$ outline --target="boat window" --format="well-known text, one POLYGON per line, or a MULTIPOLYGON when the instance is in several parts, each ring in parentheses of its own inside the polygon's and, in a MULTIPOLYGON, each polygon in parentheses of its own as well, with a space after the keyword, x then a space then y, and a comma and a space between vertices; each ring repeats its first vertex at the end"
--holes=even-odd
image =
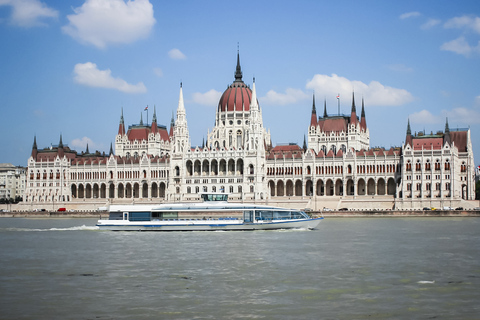
POLYGON ((244 222, 252 222, 253 218, 253 211, 249 210, 248 211, 244 211, 244 222))
POLYGON ((120 212, 110 212, 109 216, 109 220, 122 220, 123 218, 123 214, 120 212))
POLYGON ((204 193, 206 194, 201 194, 201 197, 203 201, 227 201, 228 197, 228 194, 208 194, 204 193))
POLYGON ((130 212, 129 217, 129 221, 150 221, 151 212, 130 212))

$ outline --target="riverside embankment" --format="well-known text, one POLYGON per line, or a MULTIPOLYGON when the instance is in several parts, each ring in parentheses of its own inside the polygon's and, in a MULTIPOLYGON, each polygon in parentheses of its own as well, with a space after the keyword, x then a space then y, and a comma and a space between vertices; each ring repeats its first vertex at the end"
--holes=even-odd
MULTIPOLYGON (((331 211, 319 212, 313 211, 307 212, 313 216, 321 216, 331 218, 335 218, 364 217, 368 218, 383 217, 445 217, 480 217, 480 210, 369 210, 359 211, 353 210, 346 211, 331 211)), ((51 212, 47 211, 33 212, 17 212, 0 212, 0 217, 39 218, 98 218, 102 217, 104 218, 108 216, 108 212, 89 211, 63 212, 51 212)))

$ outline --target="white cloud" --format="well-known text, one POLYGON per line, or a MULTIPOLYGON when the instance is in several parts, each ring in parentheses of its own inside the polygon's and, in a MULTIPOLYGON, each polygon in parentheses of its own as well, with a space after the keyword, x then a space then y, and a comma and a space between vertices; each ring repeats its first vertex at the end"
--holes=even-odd
POLYGON ((445 28, 463 28, 470 29, 479 34, 480 34, 480 17, 468 16, 462 16, 460 17, 455 17, 448 20, 444 25, 445 28))
POLYGON ((265 97, 262 97, 258 99, 263 105, 282 105, 293 104, 299 101, 305 100, 310 97, 306 93, 299 89, 287 88, 285 93, 279 93, 273 90, 268 91, 265 97))
POLYGON ((421 24, 421 29, 425 30, 428 29, 429 29, 441 23, 441 20, 435 19, 429 19, 427 22, 422 25, 421 24))
POLYGON ((12 10, 12 14, 10 18, 10 22, 11 24, 23 27, 27 27, 42 26, 46 24, 40 20, 47 18, 58 18, 58 11, 54 9, 50 8, 44 3, 37 0, 0 0, 0 6, 11 6, 12 10))
POLYGON ((159 77, 163 77, 163 72, 161 68, 154 68, 153 70, 154 74, 158 76, 159 77))
POLYGON ((306 87, 326 96, 336 96, 339 92, 341 97, 348 97, 349 100, 353 91, 364 96, 366 103, 370 106, 399 106, 410 102, 413 100, 413 96, 406 90, 386 86, 377 81, 371 81, 368 85, 360 81, 353 81, 335 74, 331 76, 326 75, 316 74, 309 82, 308 80, 306 87))
POLYGON ((178 49, 174 48, 168 52, 169 57, 174 60, 182 60, 186 59, 186 56, 178 49))
POLYGON ((147 0, 131 0, 127 2, 123 0, 87 0, 82 6, 74 9, 75 14, 68 15, 69 24, 61 28, 63 32, 84 43, 93 45, 99 48, 104 48, 110 44, 126 44, 131 43, 139 39, 147 37, 156 21, 153 15, 153 5, 147 0))
POLYGON ((442 117, 438 116, 434 116, 430 111, 424 109, 418 112, 412 114, 409 118, 411 122, 411 123, 424 124, 433 124, 440 123, 442 117))
POLYGON ((473 109, 469 109, 464 107, 459 107, 446 112, 446 116, 448 117, 450 123, 471 124, 480 124, 480 110, 473 109))
POLYGON ((96 143, 95 143, 89 138, 85 136, 86 137, 79 138, 72 140, 70 144, 69 145, 73 148, 79 149, 76 151, 78 152, 85 151, 87 145, 88 143, 89 151, 90 152, 94 152, 96 147, 97 149, 98 147, 96 143))
POLYGON ((452 51, 452 52, 466 56, 468 56, 473 52, 475 52, 480 53, 480 40, 477 46, 470 46, 470 45, 463 36, 460 36, 460 37, 456 39, 449 42, 447 42, 441 45, 440 49, 446 51, 452 51))
POLYGON ((399 16, 401 17, 398 18, 402 19, 405 19, 413 17, 417 17, 421 15, 419 12, 407 12, 409 13, 405 13, 399 16))
POLYGON ((147 92, 145 85, 141 82, 135 85, 129 84, 125 80, 118 78, 113 78, 111 75, 111 70, 99 70, 95 63, 88 62, 83 64, 81 63, 76 64, 74 68, 74 81, 80 84, 92 87, 106 88, 118 90, 127 93, 143 93, 147 92))
POLYGON ((221 97, 222 93, 217 91, 213 89, 212 89, 205 93, 198 93, 198 92, 193 94, 193 101, 196 103, 204 105, 213 106, 217 106, 221 97))
POLYGON ((480 96, 478 96, 474 99, 472 108, 462 107, 457 107, 450 110, 444 109, 440 111, 439 115, 435 115, 427 110, 423 110, 419 112, 415 113, 410 116, 411 123, 428 124, 440 124, 445 123, 447 117, 451 128, 454 127, 451 125, 457 124, 461 126, 480 124, 480 96))

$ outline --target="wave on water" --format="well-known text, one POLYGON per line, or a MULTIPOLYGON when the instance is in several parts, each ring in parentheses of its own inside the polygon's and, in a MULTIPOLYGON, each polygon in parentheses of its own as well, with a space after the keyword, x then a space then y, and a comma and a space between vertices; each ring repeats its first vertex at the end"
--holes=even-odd
POLYGON ((81 225, 83 226, 78 226, 62 228, 50 228, 46 229, 30 228, 5 228, 1 231, 20 232, 35 232, 56 231, 93 231, 98 230, 100 229, 96 226, 91 226, 81 225))

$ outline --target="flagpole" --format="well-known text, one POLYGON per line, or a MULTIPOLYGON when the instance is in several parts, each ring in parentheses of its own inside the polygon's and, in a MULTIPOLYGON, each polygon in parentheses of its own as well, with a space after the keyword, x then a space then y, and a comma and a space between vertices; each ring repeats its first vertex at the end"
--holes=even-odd
POLYGON ((340 96, 338 93, 337 97, 338 105, 338 114, 340 117, 340 96))

